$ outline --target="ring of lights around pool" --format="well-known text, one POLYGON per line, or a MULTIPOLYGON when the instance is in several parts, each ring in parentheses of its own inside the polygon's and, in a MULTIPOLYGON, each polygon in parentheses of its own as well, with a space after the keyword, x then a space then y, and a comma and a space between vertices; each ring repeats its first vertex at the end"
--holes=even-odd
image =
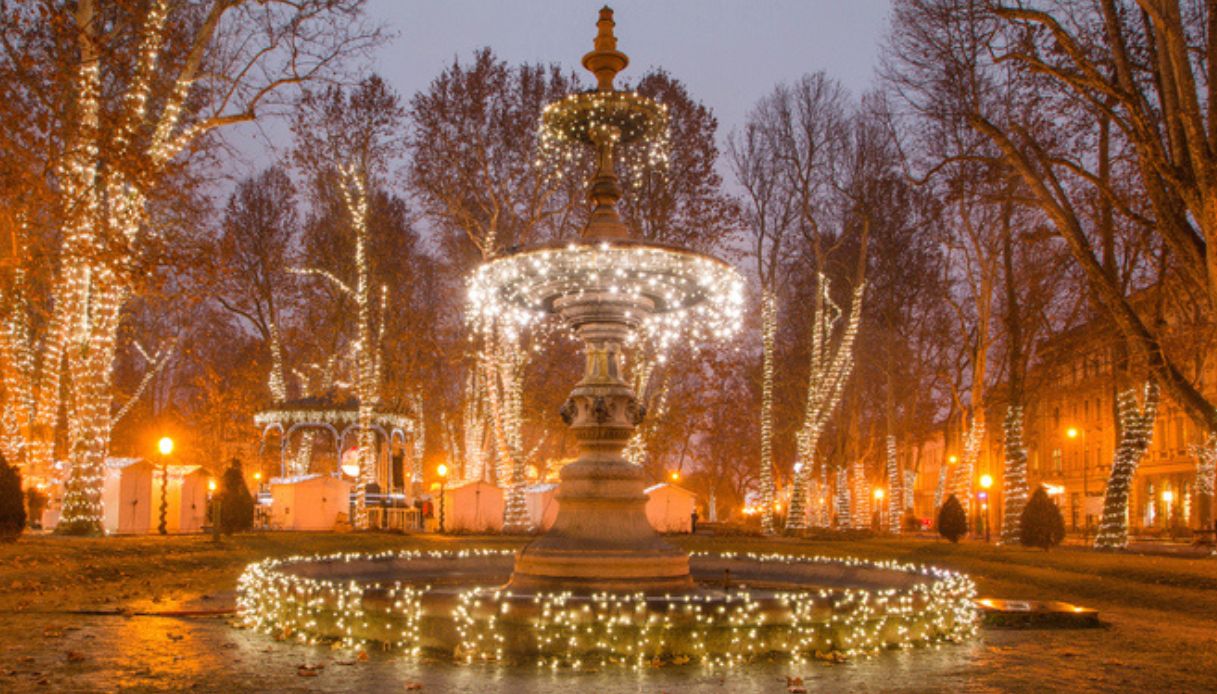
POLYGON ((308 643, 335 642, 354 648, 374 643, 406 653, 443 652, 465 662, 489 660, 557 667, 590 664, 644 665, 656 662, 738 665, 772 655, 840 659, 872 654, 880 650, 962 641, 974 635, 977 621, 974 584, 966 575, 927 566, 837 558, 695 553, 690 558, 697 589, 671 595, 543 593, 510 592, 501 587, 512 571, 513 550, 461 552, 409 552, 368 555, 343 554, 264 561, 249 565, 238 583, 238 608, 244 624, 276 636, 308 643))

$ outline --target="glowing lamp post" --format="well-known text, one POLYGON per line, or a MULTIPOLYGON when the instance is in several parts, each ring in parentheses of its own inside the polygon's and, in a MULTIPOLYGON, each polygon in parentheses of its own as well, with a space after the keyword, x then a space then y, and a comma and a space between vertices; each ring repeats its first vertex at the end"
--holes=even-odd
POLYGON ((981 511, 983 515, 985 539, 986 543, 990 542, 990 534, 991 516, 988 492, 993 483, 992 475, 985 474, 980 477, 979 483, 982 489, 978 494, 980 502, 981 511))
POLYGON ((1066 437, 1071 440, 1075 440, 1081 437, 1083 453, 1082 454, 1082 480, 1083 484, 1082 497, 1082 517, 1084 538, 1088 538, 1089 520, 1086 514, 1086 506, 1088 495, 1088 468, 1086 458, 1087 453, 1086 434, 1086 430, 1071 426, 1066 431, 1066 437))
POLYGON ((220 494, 217 493, 217 483, 214 477, 208 480, 208 489, 211 496, 212 506, 212 538, 214 543, 220 543, 221 523, 221 516, 222 510, 221 506, 222 500, 220 494))
POLYGON ((885 492, 883 488, 875 488, 873 491, 873 497, 875 501, 876 514, 878 521, 877 525, 879 530, 882 530, 883 516, 882 509, 882 502, 885 496, 885 492))
POLYGON ((672 471, 670 475, 672 482, 678 482, 680 479, 680 475, 679 471, 672 471))
POLYGON ((167 512, 168 506, 167 502, 168 480, 168 460, 174 449, 174 442, 172 438, 164 436, 157 442, 157 449, 161 456, 161 488, 158 525, 158 534, 167 535, 167 512))
POLYGON ((1164 505, 1165 525, 1169 530, 1173 525, 1173 519, 1172 506, 1174 498, 1173 490, 1167 489, 1162 492, 1161 497, 1164 505))
POLYGON ((441 463, 437 469, 437 473, 440 478, 440 492, 439 515, 439 520, 438 527, 441 534, 445 532, 445 496, 446 480, 448 473, 448 469, 446 465, 441 463))

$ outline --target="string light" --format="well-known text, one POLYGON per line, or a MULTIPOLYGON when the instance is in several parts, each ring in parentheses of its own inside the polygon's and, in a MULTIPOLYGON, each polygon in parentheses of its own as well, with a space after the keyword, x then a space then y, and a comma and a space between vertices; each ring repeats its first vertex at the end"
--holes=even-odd
POLYGON ((1007 414, 1004 424, 1004 440, 1005 459, 1002 486, 1005 509, 1000 540, 1004 544, 1018 544, 1021 537, 1021 518, 1028 499, 1027 470, 1027 456, 1023 441, 1023 409, 1021 405, 1010 405, 1007 409, 1007 414))
MULTIPOLYGON (((593 159, 587 146, 606 136, 610 138, 627 188, 639 189, 650 173, 665 174, 669 162, 668 107, 635 92, 595 91, 572 94, 546 106, 541 117, 537 165, 555 179, 562 179, 566 171, 580 173, 592 167, 593 159)), ((576 178, 583 187, 587 185, 587 178, 579 174, 576 178)))
POLYGON ((627 314, 655 348, 661 351, 683 339, 697 342, 707 338, 723 339, 737 332, 741 322, 744 284, 738 273, 725 263, 701 254, 623 241, 603 242, 595 244, 570 244, 564 248, 546 248, 524 251, 485 263, 474 272, 469 283, 470 321, 482 331, 497 325, 509 338, 549 316, 556 295, 570 302, 594 297, 632 303, 638 308, 627 314))
POLYGON ((846 382, 853 368, 853 346, 860 323, 865 284, 861 281, 854 289, 848 322, 834 351, 831 344, 833 329, 842 314, 841 309, 832 301, 828 278, 821 273, 818 277, 818 298, 813 316, 813 325, 807 401, 802 425, 796 436, 798 458, 804 465, 794 474, 786 530, 793 531, 805 529, 807 525, 806 504, 816 449, 821 434, 839 402, 846 382))
POLYGON ((839 528, 846 529, 851 528, 850 495, 848 475, 848 466, 842 466, 836 472, 835 497, 835 514, 839 528))
POLYGON ((1117 415, 1120 419, 1120 436, 1105 493, 1103 513, 1095 540, 1095 548, 1104 550, 1123 549, 1128 544, 1128 510, 1129 494, 1139 462, 1151 443, 1159 396, 1159 387, 1151 380, 1146 382, 1143 391, 1143 404, 1139 407, 1134 389, 1122 390, 1117 396, 1117 415))
POLYGON ((967 517, 971 517, 971 509, 974 469, 979 456, 985 433, 985 425, 983 409, 978 409, 974 416, 972 425, 965 435, 963 457, 955 471, 954 494, 961 504, 967 517))
MULTIPOLYGON (((1197 459, 1195 492, 1196 500, 1200 510, 1198 520, 1202 527, 1208 526, 1211 520, 1211 512, 1215 481, 1217 474, 1217 435, 1210 435, 1203 444, 1190 446, 1192 453, 1197 459)), ((1185 500, 1184 518, 1190 517, 1190 495, 1185 500)))
POLYGON ((776 531, 776 524, 774 516, 775 492, 773 469, 772 439, 773 433, 773 408, 774 364, 776 357, 777 301, 776 293, 766 287, 762 292, 762 327, 763 367, 762 378, 760 487, 761 497, 761 526, 763 535, 773 535, 776 531))
POLYGON ((896 534, 901 533, 902 507, 903 495, 901 491, 902 484, 901 473, 898 465, 896 436, 889 434, 886 438, 886 450, 887 476, 889 488, 888 501, 889 532, 896 534))
POLYGON ((759 565, 824 566, 834 570, 880 571, 907 574, 915 580, 893 582, 903 587, 809 587, 804 590, 753 590, 744 583, 721 591, 664 595, 633 593, 520 593, 500 587, 440 587, 386 579, 362 581, 351 577, 350 565, 365 565, 371 574, 385 575, 384 564, 446 561, 485 569, 485 562, 510 558, 511 550, 465 550, 454 552, 389 552, 373 555, 344 554, 267 560, 249 565, 238 581, 237 609, 245 625, 269 634, 306 643, 333 641, 340 647, 362 648, 373 642, 416 656, 426 647, 450 649, 464 663, 532 657, 540 668, 622 665, 642 669, 660 660, 676 664, 695 662, 712 667, 736 667, 772 654, 839 659, 867 656, 887 647, 901 648, 967 640, 976 634, 975 586, 968 576, 934 567, 857 559, 749 553, 693 553, 693 558, 759 565), (335 571, 335 579, 313 578, 293 570, 296 566, 326 566, 335 571))
MULTIPOLYGON (((421 485, 423 481, 423 469, 425 453, 426 435, 425 418, 423 408, 423 400, 421 392, 416 391, 411 399, 414 406, 414 415, 415 429, 412 436, 413 442, 410 480, 413 485, 421 485)), ((412 494, 416 491, 412 489, 412 494)))
POLYGON ((870 507, 870 485, 866 477, 864 461, 859 458, 854 462, 852 502, 854 515, 853 520, 853 526, 860 528, 869 528, 872 523, 870 507))

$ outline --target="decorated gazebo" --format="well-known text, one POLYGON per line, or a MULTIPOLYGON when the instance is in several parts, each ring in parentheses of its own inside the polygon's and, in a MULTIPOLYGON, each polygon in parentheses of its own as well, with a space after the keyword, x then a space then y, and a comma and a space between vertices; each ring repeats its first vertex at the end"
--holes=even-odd
MULTIPOLYGON (((341 474, 343 454, 347 449, 347 442, 356 443, 360 427, 358 398, 354 396, 341 398, 331 392, 324 395, 286 400, 255 414, 254 421, 262 430, 262 447, 274 431, 279 434, 280 458, 280 475, 284 477, 317 472, 289 463, 293 440, 308 435, 310 445, 315 445, 317 434, 332 443, 335 457, 334 468, 328 472, 336 475, 341 474)), ((399 443, 404 456, 413 458, 411 447, 407 445, 407 437, 417 434, 414 418, 408 413, 391 409, 377 403, 370 418, 372 431, 376 434, 377 452, 374 478, 383 493, 391 492, 395 486, 392 471, 391 456, 393 444, 399 443)), ((421 482, 421 461, 413 461, 409 471, 403 468, 403 478, 411 482, 421 482)))

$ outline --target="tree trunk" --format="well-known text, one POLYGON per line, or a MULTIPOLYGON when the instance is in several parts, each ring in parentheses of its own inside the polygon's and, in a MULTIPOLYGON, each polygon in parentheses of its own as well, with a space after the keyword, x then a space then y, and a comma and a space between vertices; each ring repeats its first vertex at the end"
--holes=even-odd
POLYGON ((1159 389, 1155 381, 1151 380, 1144 386, 1144 404, 1138 408, 1135 392, 1131 389, 1121 392, 1118 402, 1120 417, 1120 436, 1104 498, 1103 514, 1095 541, 1096 549, 1122 549, 1127 545, 1128 535, 1129 493, 1139 462, 1150 444, 1159 396, 1159 389))

